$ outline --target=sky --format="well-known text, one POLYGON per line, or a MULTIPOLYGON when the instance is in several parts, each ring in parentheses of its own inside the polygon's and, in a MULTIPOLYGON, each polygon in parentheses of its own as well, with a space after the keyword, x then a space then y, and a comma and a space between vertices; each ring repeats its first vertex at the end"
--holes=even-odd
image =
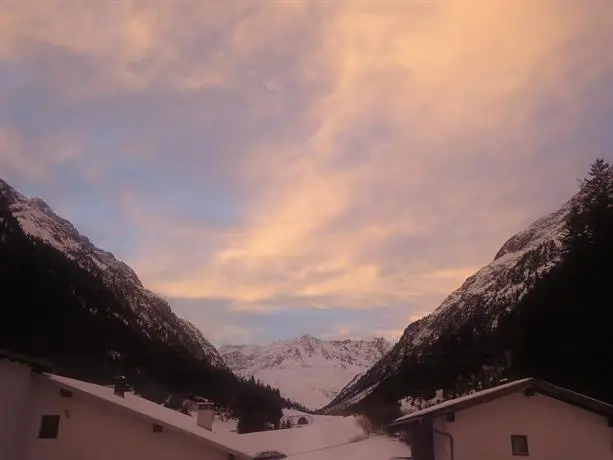
POLYGON ((99 246, 134 267, 145 285, 169 300, 175 312, 193 322, 213 343, 261 343, 308 333, 323 338, 399 337, 408 323, 432 311, 471 274, 490 261, 506 239, 542 215, 558 209, 576 190, 578 180, 597 156, 613 161, 613 3, 609 0, 403 0, 277 1, 125 0, 0 0, 0 176, 25 195, 41 197, 99 246))

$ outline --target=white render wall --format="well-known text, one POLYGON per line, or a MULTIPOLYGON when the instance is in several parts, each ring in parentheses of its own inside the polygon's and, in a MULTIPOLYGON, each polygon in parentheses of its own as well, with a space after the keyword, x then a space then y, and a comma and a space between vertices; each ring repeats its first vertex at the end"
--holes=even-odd
POLYGON ((43 378, 37 379, 30 419, 26 425, 25 433, 28 441, 22 458, 17 460, 165 460, 173 459, 188 460, 227 460, 227 453, 220 451, 200 440, 179 432, 171 432, 165 427, 162 433, 153 433, 153 422, 127 410, 113 405, 86 394, 74 391, 71 398, 60 397, 60 387, 51 384, 43 378), (56 414, 61 415, 58 439, 37 439, 42 414, 56 414))
POLYGON ((195 435, 183 432, 173 427, 164 426, 161 433, 154 433, 153 428, 154 421, 138 413, 83 392, 72 390, 72 397, 62 397, 60 391, 62 384, 34 372, 26 365, 2 359, 0 363, 0 460, 159 460, 177 459, 184 460, 226 460, 230 457, 224 447, 216 447, 195 435), (38 439, 42 415, 60 415, 59 436, 55 439, 38 439))
POLYGON ((29 367, 3 358, 0 362, 0 460, 21 460, 20 455, 25 442, 26 438, 21 428, 27 420, 29 412, 30 397, 33 387, 33 375, 29 367))
MULTIPOLYGON (((455 460, 516 460, 522 457, 512 455, 510 435, 528 435, 529 460, 613 460, 613 428, 609 427, 606 418, 546 396, 537 394, 531 397, 525 397, 521 391, 474 407, 456 412, 454 422, 446 422, 444 417, 437 419, 434 425, 436 429, 450 433, 454 437, 455 453, 455 460)), ((435 460, 450 460, 449 439, 435 432, 434 436, 435 460)))

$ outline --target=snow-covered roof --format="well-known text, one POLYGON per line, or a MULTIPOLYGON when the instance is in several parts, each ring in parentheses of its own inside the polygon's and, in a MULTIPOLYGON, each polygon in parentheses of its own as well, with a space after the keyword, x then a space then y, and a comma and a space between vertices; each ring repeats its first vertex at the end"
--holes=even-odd
POLYGON ((414 422, 426 417, 435 417, 490 401, 528 388, 534 391, 585 409, 598 414, 609 417, 613 416, 613 406, 603 402, 544 381, 532 378, 526 378, 513 381, 494 387, 440 403, 399 418, 393 422, 391 426, 403 425, 414 422))
POLYGON ((239 435, 230 433, 214 433, 198 426, 196 417, 192 417, 147 400, 131 393, 126 393, 123 398, 114 394, 112 388, 51 374, 46 374, 42 376, 57 385, 90 395, 98 399, 131 411, 135 414, 167 427, 199 439, 215 447, 244 459, 251 459, 250 455, 243 451, 238 446, 239 435))
POLYGON ((401 422, 417 419, 429 414, 441 412, 449 408, 454 408, 460 404, 474 400, 476 402, 485 396, 498 394, 507 389, 514 389, 532 380, 533 379, 528 378, 526 379, 514 381, 488 389, 469 394, 434 405, 399 418, 394 421, 394 424, 401 422))

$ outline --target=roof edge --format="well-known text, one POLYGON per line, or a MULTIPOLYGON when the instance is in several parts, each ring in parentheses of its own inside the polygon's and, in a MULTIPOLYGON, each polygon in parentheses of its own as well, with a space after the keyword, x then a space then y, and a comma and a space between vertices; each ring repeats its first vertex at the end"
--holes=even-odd
MULTIPOLYGON (((247 453, 225 444, 220 441, 216 441, 196 434, 177 426, 162 419, 133 409, 129 407, 119 404, 95 394, 87 391, 79 387, 66 382, 59 381, 52 378, 56 374, 48 374, 43 374, 47 381, 58 387, 68 387, 77 392, 93 398, 101 402, 112 405, 123 411, 131 413, 136 416, 171 428, 189 437, 206 443, 215 447, 224 449, 231 453, 239 456, 245 459, 252 459, 251 455, 247 453)), ((168 410, 173 409, 164 408, 168 410)), ((84 382, 90 384, 89 382, 84 382)))
POLYGON ((433 419, 454 412, 470 408, 527 389, 534 389, 535 392, 583 409, 596 414, 609 418, 613 417, 613 405, 544 381, 533 378, 527 378, 488 389, 475 393, 469 399, 465 396, 440 403, 440 409, 435 405, 421 411, 416 411, 414 416, 409 414, 392 422, 389 426, 394 427, 413 424, 425 419, 433 419))
POLYGON ((9 361, 16 362, 29 366, 33 371, 38 373, 49 372, 53 370, 53 364, 48 361, 32 357, 28 355, 16 352, 6 349, 0 349, 0 360, 5 359, 9 361))

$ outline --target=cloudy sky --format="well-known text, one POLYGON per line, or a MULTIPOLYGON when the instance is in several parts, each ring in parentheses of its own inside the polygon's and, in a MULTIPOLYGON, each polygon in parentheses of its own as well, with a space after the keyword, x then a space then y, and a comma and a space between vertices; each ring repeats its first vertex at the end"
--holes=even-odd
POLYGON ((0 0, 0 176, 27 195, 40 196, 97 244, 133 266, 147 286, 168 298, 177 313, 193 321, 215 344, 261 342, 308 333, 324 337, 398 336, 411 320, 431 311, 472 272, 489 262, 505 239, 543 214, 557 209, 576 189, 577 183, 595 157, 613 158, 613 3, 609 0, 405 0, 277 1, 189 0, 0 0))

